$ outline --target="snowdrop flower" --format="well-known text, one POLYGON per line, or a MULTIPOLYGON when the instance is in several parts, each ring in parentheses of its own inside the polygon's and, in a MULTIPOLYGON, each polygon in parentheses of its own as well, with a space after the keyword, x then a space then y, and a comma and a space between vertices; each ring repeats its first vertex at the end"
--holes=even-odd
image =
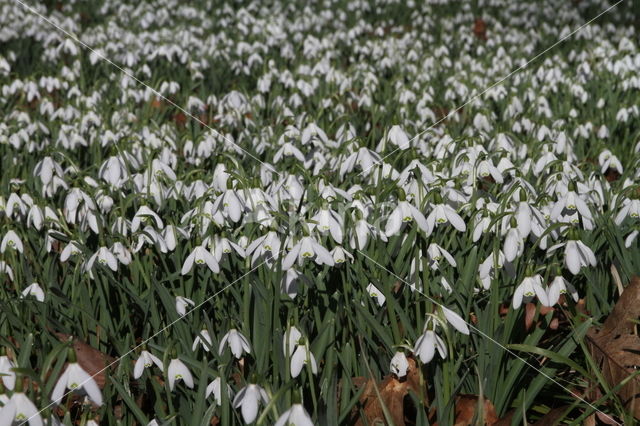
POLYGON ((265 259, 272 261, 278 258, 280 253, 281 243, 279 236, 275 231, 270 231, 263 236, 258 238, 246 247, 246 254, 252 256, 252 266, 265 259))
POLYGON ((374 285, 370 282, 366 289, 367 293, 373 298, 375 299, 379 306, 383 306, 385 304, 386 298, 384 294, 374 285))
POLYGON ((222 211, 224 215, 234 222, 238 222, 241 218, 243 212, 245 208, 244 204, 238 196, 235 191, 231 189, 227 189, 223 194, 216 199, 213 205, 213 211, 222 211))
POLYGON ((290 142, 285 142, 280 149, 276 151, 273 157, 273 162, 277 164, 284 157, 295 157, 298 161, 303 162, 306 160, 302 152, 290 142))
POLYGON ((600 153, 598 158, 599 164, 601 167, 601 173, 605 173, 609 168, 614 169, 620 173, 623 173, 623 167, 620 161, 616 156, 612 154, 610 150, 606 149, 600 153))
POLYGON ((134 379, 139 379, 142 375, 145 368, 150 368, 154 363, 160 370, 164 371, 163 364, 161 360, 146 350, 142 350, 139 357, 136 361, 134 368, 133 375, 134 379))
POLYGON ((467 324, 461 316, 452 310, 447 308, 443 305, 438 305, 439 309, 441 310, 445 320, 458 331, 466 335, 470 335, 470 331, 467 324))
POLYGON ((0 260, 0 273, 4 273, 8 275, 9 278, 12 282, 14 279, 13 271, 12 268, 4 261, 0 260))
POLYGON ((234 408, 241 408, 241 413, 246 424, 252 423, 256 419, 260 402, 268 404, 270 399, 269 397, 263 388, 256 384, 249 384, 240 390, 234 399, 233 404, 234 408))
POLYGON ((577 291, 573 286, 560 275, 559 275, 554 278, 547 290, 549 307, 557 304, 561 294, 565 294, 568 292, 576 303, 579 299, 577 291))
POLYGON ((194 262, 198 265, 202 265, 206 263, 210 270, 214 273, 220 272, 220 269, 218 263, 212 253, 210 252, 204 247, 201 245, 195 247, 191 253, 186 259, 183 265, 181 272, 182 275, 185 275, 190 272, 193 266, 194 262))
POLYGON ((407 356, 402 352, 396 352, 391 360, 390 365, 390 371, 394 374, 400 379, 406 376, 408 367, 409 366, 407 356))
POLYGON ((279 417, 274 426, 313 426, 314 424, 312 420, 309 415, 304 408, 300 403, 294 404, 279 417))
POLYGON ((242 257, 245 257, 245 250, 237 244, 224 237, 214 236, 213 239, 208 238, 204 241, 210 242, 210 247, 216 260, 218 263, 222 261, 224 256, 234 251, 242 257))
POLYGON ((176 381, 182 380, 188 388, 193 388, 194 384, 193 378, 189 370, 185 364, 181 361, 176 358, 170 361, 167 371, 167 375, 169 383, 169 387, 172 392, 176 381))
POLYGON ((40 302, 44 302, 44 298, 45 298, 44 292, 40 286, 39 285, 39 284, 34 282, 22 291, 22 297, 33 296, 40 302))
POLYGON ((4 253, 6 251, 7 247, 11 249, 17 250, 19 253, 23 253, 24 251, 23 243, 16 233, 12 230, 9 230, 4 236, 0 244, 0 253, 4 253))
POLYGON ((521 305, 523 301, 527 302, 537 295, 539 302, 544 306, 550 306, 547 294, 542 286, 542 277, 538 274, 525 277, 519 286, 516 288, 513 299, 513 308, 518 309, 521 305))
POLYGON ((203 329, 197 337, 194 340, 191 350, 195 352, 198 346, 201 345, 206 352, 210 352, 210 347, 212 347, 212 340, 210 335, 207 329, 203 329))
POLYGON ((29 426, 43 426, 43 421, 40 412, 29 398, 22 392, 15 392, 4 406, 0 410, 0 426, 10 426, 16 424, 24 425, 28 419, 29 426))
POLYGON ((557 201, 551 213, 551 219, 556 220, 562 215, 566 216, 574 214, 576 211, 585 218, 591 220, 593 219, 590 211, 587 205, 578 194, 573 191, 569 191, 557 201))
POLYGON ((296 348, 300 343, 302 337, 302 333, 294 326, 290 326, 283 337, 283 353, 284 353, 290 356, 292 355, 296 348))
POLYGON ((627 217, 631 218, 636 219, 640 218, 640 200, 636 199, 632 200, 626 200, 626 201, 617 216, 616 214, 615 221, 616 225, 621 225, 627 217))
POLYGON ((353 256, 342 247, 340 246, 336 246, 330 253, 332 256, 335 263, 335 264, 339 264, 343 263, 348 259, 353 262, 353 256))
POLYGON ((581 267, 586 266, 596 266, 597 262, 593 251, 580 240, 567 240, 565 247, 565 264, 566 266, 572 274, 577 275, 580 271, 581 267))
MULTIPOLYGON (((206 391, 205 398, 207 398, 213 394, 215 402, 218 406, 222 405, 222 389, 220 376, 208 384, 206 391)), ((227 393, 230 399, 232 398, 234 393, 229 385, 227 383, 227 393)))
POLYGON ((182 316, 186 315, 187 311, 187 307, 190 305, 195 307, 195 302, 190 299, 180 296, 176 296, 176 310, 178 314, 182 316))
POLYGON ((309 348, 308 343, 305 342, 304 344, 299 344, 291 357, 290 367, 290 371, 292 378, 296 378, 300 373, 304 365, 309 364, 314 375, 318 372, 316 360, 309 348))
POLYGON ((327 208, 323 208, 315 215, 310 220, 316 223, 310 223, 310 230, 316 229, 322 233, 330 232, 331 236, 338 244, 342 243, 343 234, 342 227, 343 229, 342 218, 335 212, 327 208))
POLYGON ((626 248, 630 248, 633 243, 637 238, 640 232, 638 230, 634 230, 626 237, 625 242, 625 246, 626 248))
POLYGON ((494 277, 498 269, 500 269, 505 266, 505 256, 502 251, 498 251, 497 255, 491 254, 479 265, 479 277, 481 281, 483 288, 487 291, 490 287, 492 278, 494 277))
POLYGON ((430 235, 436 225, 441 225, 449 223, 456 229, 461 232, 466 231, 466 226, 463 220, 456 212, 453 208, 445 204, 435 204, 431 213, 426 217, 427 225, 427 235, 430 235))
POLYGON ((503 251, 505 258, 506 262, 511 262, 521 255, 524 251, 524 239, 517 227, 511 227, 507 232, 505 239, 503 251))
MULTIPOLYGON (((410 141, 408 137, 402 128, 397 125, 392 126, 387 135, 387 139, 392 143, 398 147, 399 149, 404 150, 408 149, 410 141)), ((377 150, 380 151, 384 149, 384 148, 377 150)))
POLYGON ((320 265, 325 264, 329 266, 334 266, 335 263, 329 251, 321 245, 313 238, 309 236, 305 236, 293 246, 289 252, 284 258, 282 262, 282 269, 287 270, 292 267, 296 259, 300 265, 306 259, 310 259, 315 258, 316 263, 320 265))
POLYGON ((434 330, 429 328, 433 325, 427 320, 423 334, 417 339, 413 350, 414 354, 418 356, 422 363, 429 363, 434 357, 436 349, 443 359, 447 357, 447 349, 443 340, 436 334, 434 330))
POLYGON ((287 294, 292 300, 296 297, 301 283, 311 284, 308 278, 292 268, 286 271, 282 279, 281 286, 281 291, 287 294))
POLYGON ((397 206, 391 213, 387 219, 385 230, 385 234, 389 237, 396 234, 400 231, 402 224, 414 221, 415 220, 420 229, 428 234, 430 233, 427 219, 424 216, 417 208, 405 200, 399 201, 397 206))
POLYGON ((156 212, 144 205, 139 208, 131 222, 131 232, 133 233, 137 231, 141 223, 146 224, 150 219, 154 221, 158 229, 163 229, 164 225, 163 222, 156 212))
POLYGON ((7 389, 13 390, 15 385, 16 379, 16 374, 12 370, 15 366, 8 356, 4 355, 0 355, 0 378, 7 389))
POLYGON ((439 263, 443 258, 453 267, 457 266, 455 259, 451 255, 450 253, 435 243, 431 243, 427 249, 427 257, 428 255, 430 265, 433 270, 437 270, 439 267, 439 263))
POLYGON ((70 362, 63 374, 59 378, 52 392, 51 399, 55 404, 59 404, 64 396, 65 389, 76 392, 81 390, 85 392, 90 400, 97 405, 102 405, 103 402, 101 392, 95 380, 76 362, 70 362))
POLYGON ((233 328, 224 336, 220 342, 219 347, 219 355, 222 355, 225 347, 228 344, 235 358, 240 359, 244 352, 251 353, 251 348, 249 343, 245 336, 244 336, 234 328, 233 328))
POLYGON ((94 254, 90 257, 85 266, 85 271, 90 271, 94 263, 97 258, 99 264, 107 265, 113 272, 117 271, 118 267, 118 263, 116 258, 113 254, 108 248, 103 246, 94 254))
POLYGON ((176 248, 178 237, 189 238, 188 232, 184 229, 180 227, 173 225, 167 225, 163 230, 161 235, 165 243, 166 247, 168 251, 172 251, 176 248))
POLYGON ((387 240, 387 236, 378 229, 363 219, 359 219, 355 224, 349 242, 352 248, 356 248, 360 250, 364 250, 369 240, 369 236, 377 237, 384 242, 388 241, 387 240))

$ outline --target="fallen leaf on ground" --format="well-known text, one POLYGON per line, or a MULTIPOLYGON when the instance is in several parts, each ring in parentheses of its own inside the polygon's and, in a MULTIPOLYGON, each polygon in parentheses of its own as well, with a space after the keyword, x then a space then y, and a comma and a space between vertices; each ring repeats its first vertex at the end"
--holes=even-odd
MULTIPOLYGON (((608 384, 613 387, 636 372, 640 362, 640 338, 635 332, 635 322, 640 316, 640 278, 636 276, 631 279, 631 283, 627 286, 601 328, 593 327, 587 332, 590 351, 608 384)), ((640 419, 640 378, 636 376, 619 389, 617 393, 625 407, 636 419, 640 419)))
POLYGON ((483 400, 483 411, 482 416, 485 422, 481 422, 481 414, 478 410, 479 406, 479 396, 465 394, 456 397, 455 406, 455 426, 465 426, 475 424, 483 424, 493 426, 499 420, 494 407, 491 401, 485 398, 483 400))
POLYGON ((483 19, 479 18, 476 18, 474 24, 473 32, 477 38, 482 40, 485 41, 487 40, 487 34, 486 36, 487 27, 486 23, 483 19))
MULTIPOLYGON (((409 394, 410 390, 420 396, 420 374, 415 359, 408 358, 409 366, 407 370, 407 376, 400 380, 394 375, 388 375, 382 382, 378 384, 372 379, 367 380, 364 384, 365 388, 360 398, 360 402, 365 419, 359 418, 355 425, 360 426, 378 424, 386 424, 383 403, 386 407, 395 426, 406 426, 405 417, 404 397, 409 394), (380 395, 376 392, 376 386, 380 395)), ((425 406, 429 405, 426 399, 426 388, 422 390, 425 395, 425 406)))

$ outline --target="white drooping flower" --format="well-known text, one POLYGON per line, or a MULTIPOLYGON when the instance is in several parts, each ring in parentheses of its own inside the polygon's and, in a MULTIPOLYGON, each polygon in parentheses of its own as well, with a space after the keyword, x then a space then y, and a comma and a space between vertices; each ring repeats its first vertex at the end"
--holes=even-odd
POLYGON ((369 283, 366 289, 367 293, 373 298, 374 298, 379 306, 383 306, 384 305, 386 301, 386 297, 374 284, 370 283, 369 283))
POLYGON ((39 285, 39 284, 34 282, 23 290, 21 294, 22 294, 22 297, 32 296, 36 298, 39 302, 44 302, 45 295, 43 290, 39 285))
POLYGON ((444 249, 435 243, 431 243, 427 249, 427 254, 429 261, 429 265, 433 270, 437 270, 439 267, 440 261, 444 258, 452 267, 456 267, 457 265, 455 260, 448 251, 444 249))
POLYGON ((302 405, 298 403, 299 404, 294 404, 279 417, 276 422, 274 426, 313 426, 314 424, 311 418, 302 405))
POLYGON ((157 357, 146 350, 142 350, 140 355, 135 364, 133 374, 134 379, 139 379, 142 375, 144 369, 151 367, 154 363, 160 370, 164 370, 162 361, 157 357))
POLYGON ((195 302, 193 300, 180 296, 176 296, 176 310, 178 314, 182 316, 186 315, 188 306, 191 305, 191 306, 195 306, 195 302))
POLYGON ((239 359, 241 358, 244 352, 251 353, 251 347, 249 342, 244 335, 234 328, 232 328, 225 335, 220 342, 219 347, 219 355, 222 355, 224 349, 227 344, 236 358, 239 359))
POLYGON ((291 268, 286 271, 282 278, 281 285, 281 289, 282 293, 287 294, 292 300, 297 296, 299 289, 301 283, 307 284, 311 283, 309 279, 304 275, 299 272, 295 269, 291 268))
POLYGON ((172 392, 175 385, 176 381, 182 380, 188 388, 193 388, 194 385, 194 381, 191 373, 185 364, 179 359, 176 358, 171 360, 167 369, 167 376, 169 383, 169 387, 172 392))
POLYGON ((209 352, 212 345, 212 339, 207 329, 202 329, 200 333, 194 340, 192 347, 192 351, 196 351, 197 348, 200 344, 206 352, 209 352))
POLYGON ((68 243, 62 251, 61 254, 60 258, 61 262, 64 262, 68 260, 71 256, 75 256, 81 253, 81 251, 78 246, 76 242, 72 240, 68 243))
POLYGON ((7 389, 12 390, 14 389, 16 379, 16 375, 12 368, 16 367, 9 357, 5 355, 0 355, 0 378, 7 389))
POLYGON ((568 191, 564 196, 560 197, 554 206, 551 212, 551 219, 556 220, 562 216, 570 216, 577 212, 578 213, 585 218, 591 221, 594 220, 587 204, 575 191, 568 191))
POLYGON ((241 408, 243 419, 246 424, 252 423, 256 419, 260 402, 267 404, 269 403, 270 399, 265 390, 257 384, 249 384, 240 390, 235 397, 233 403, 234 408, 241 408))
POLYGON ((343 232, 343 227, 342 218, 334 211, 328 208, 324 208, 311 218, 312 223, 308 224, 311 230, 317 229, 321 233, 325 233, 329 232, 332 237, 338 244, 342 244, 343 232))
POLYGON ((113 272, 117 271, 118 267, 118 263, 116 258, 112 252, 108 248, 103 246, 99 248, 99 250, 90 257, 85 266, 85 271, 90 271, 97 259, 99 264, 107 265, 113 272))
POLYGON ((523 254, 524 250, 524 238, 521 234, 519 228, 513 227, 508 229, 505 239, 504 243, 503 252, 505 256, 505 260, 508 262, 511 262, 523 254))
POLYGON ((540 302, 543 306, 550 306, 547 294, 542 285, 542 277, 538 274, 525 277, 519 286, 516 288, 513 299, 513 308, 518 310, 524 300, 525 304, 535 297, 537 297, 540 302))
POLYGON ((147 206, 144 205, 139 208, 131 222, 131 231, 132 233, 137 231, 141 224, 147 224, 149 220, 153 220, 155 223, 157 229, 163 229, 164 225, 163 222, 157 213, 156 213, 147 206))
POLYGON ((596 258, 592 250, 581 241, 579 240, 567 240, 565 247, 565 264, 571 273, 575 275, 578 274, 583 266, 596 266, 597 262, 596 258))
MULTIPOLYGON (((206 389, 205 398, 207 398, 211 395, 215 395, 214 396, 215 401, 218 406, 222 405, 222 386, 220 377, 218 377, 209 383, 206 389)), ((234 393, 228 383, 227 386, 227 393, 230 399, 232 398, 234 393)))
POLYGON ((414 346, 413 351, 416 356, 418 356, 422 363, 427 363, 432 360, 437 350, 440 355, 443 359, 447 357, 447 349, 443 340, 435 333, 434 329, 430 328, 431 324, 429 320, 427 320, 423 334, 418 338, 414 346))
POLYGON ((298 344, 291 357, 290 367, 290 371, 292 378, 296 378, 300 373, 305 365, 310 365, 313 374, 317 374, 318 371, 316 359, 315 358, 309 347, 308 342, 304 344, 298 344))
POLYGON ((335 263, 331 254, 328 250, 317 242, 313 237, 305 236, 293 246, 284 258, 282 262, 282 270, 289 270, 297 260, 299 264, 303 263, 305 259, 314 259, 316 263, 320 265, 325 264, 329 266, 334 266, 335 263))
POLYGON ((491 253, 479 266, 479 277, 482 285, 485 290, 489 289, 491 285, 491 281, 495 276, 499 269, 502 269, 505 265, 505 255, 499 250, 497 254, 491 253))
POLYGON ((415 206, 406 201, 399 201, 398 204, 388 217, 385 229, 385 234, 389 237, 398 233, 404 223, 415 221, 420 229, 428 234, 430 233, 427 219, 424 216, 415 206))
POLYGON ((221 211, 224 216, 234 222, 239 222, 245 209, 245 205, 241 198, 237 194, 235 190, 227 189, 222 195, 217 198, 213 204, 213 211, 221 211))
POLYGON ((390 371, 394 374, 400 379, 406 376, 408 367, 408 360, 404 352, 396 352, 392 358, 390 362, 390 371))
POLYGON ((280 254, 281 242, 277 233, 273 231, 269 231, 268 233, 258 238, 249 244, 246 249, 246 254, 251 256, 252 265, 256 265, 263 260, 270 266, 274 260, 278 258, 280 254))
POLYGON ((336 246, 330 253, 332 256, 335 263, 336 264, 340 264, 344 263, 348 260, 352 262, 354 258, 354 257, 341 246, 336 246))
POLYGON ((294 326, 289 326, 283 338, 283 353, 291 356, 299 344, 302 337, 302 333, 294 326))
POLYGON ((574 286, 567 281, 560 275, 557 275, 553 280, 547 289, 548 299, 549 306, 552 306, 559 302, 560 295, 569 293, 576 303, 579 300, 577 291, 574 286))
POLYGON ((627 217, 634 219, 640 219, 640 200, 636 199, 632 200, 627 200, 623 205, 618 214, 615 218, 616 225, 621 225, 627 217))
POLYGON ((426 217, 427 225, 427 235, 431 234, 435 226, 443 225, 449 223, 456 229, 461 232, 463 232, 467 229, 464 221, 453 208, 446 204, 435 204, 431 213, 426 217))
POLYGON ((620 173, 623 173, 623 167, 619 159, 609 150, 605 149, 599 154, 598 158, 599 164, 601 167, 601 173, 604 173, 610 168, 614 169, 620 173))
POLYGON ((102 405, 103 401, 101 391, 93 377, 86 372, 76 361, 68 364, 67 368, 57 381, 52 393, 51 399, 55 404, 59 404, 64 396, 64 391, 68 389, 73 392, 78 392, 83 391, 94 404, 98 405, 102 405))
POLYGON ((190 272, 192 268, 194 263, 198 265, 202 265, 206 264, 213 273, 217 273, 220 272, 219 266, 213 254, 204 247, 200 245, 195 247, 191 253, 186 259, 183 265, 181 272, 182 275, 185 275, 190 272))
POLYGON ((2 239, 0 243, 0 253, 4 253, 8 248, 18 251, 19 253, 23 253, 24 249, 23 244, 20 238, 13 230, 9 230, 2 239))
POLYGON ((23 425, 28 421, 30 426, 43 426, 43 421, 40 412, 29 398, 22 392, 15 392, 0 410, 0 426, 11 426, 16 424, 23 425))
POLYGON ((448 308, 443 305, 439 305, 439 309, 441 310, 443 315, 446 322, 452 326, 458 331, 466 335, 470 335, 470 331, 468 327, 468 323, 458 314, 452 310, 448 308))

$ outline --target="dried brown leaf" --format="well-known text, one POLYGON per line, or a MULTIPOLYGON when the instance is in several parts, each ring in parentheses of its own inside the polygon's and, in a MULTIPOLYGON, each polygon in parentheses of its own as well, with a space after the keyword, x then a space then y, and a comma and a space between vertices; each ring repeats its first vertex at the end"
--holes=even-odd
MULTIPOLYGON (((478 423, 480 414, 478 411, 479 405, 479 397, 475 395, 460 395, 456 397, 455 408, 455 426, 465 426, 478 423)), ((483 401, 483 416, 484 420, 483 424, 491 426, 497 423, 499 419, 498 418, 494 407, 491 401, 485 398, 483 401)))
MULTIPOLYGON (((635 322, 640 316, 640 277, 633 277, 615 305, 613 310, 600 329, 593 327, 587 333, 590 351, 608 384, 613 387, 634 373, 640 364, 640 338, 635 332, 635 322)), ((640 419, 640 379, 636 376, 619 389, 617 393, 625 407, 636 419, 640 419)))
MULTIPOLYGON (((405 416, 404 397, 409 394, 410 390, 420 396, 420 373, 416 362, 413 358, 408 358, 409 364, 407 371, 407 376, 400 380, 394 375, 388 375, 381 383, 377 384, 374 380, 370 379, 364 384, 365 388, 360 398, 360 403, 363 408, 364 418, 359 418, 355 424, 357 426, 361 426, 375 424, 386 424, 386 420, 384 412, 383 403, 386 407, 395 426, 405 426, 405 416), (376 386, 378 390, 376 393, 376 386)), ((422 392, 425 394, 425 406, 429 404, 426 398, 426 392, 422 392)))

